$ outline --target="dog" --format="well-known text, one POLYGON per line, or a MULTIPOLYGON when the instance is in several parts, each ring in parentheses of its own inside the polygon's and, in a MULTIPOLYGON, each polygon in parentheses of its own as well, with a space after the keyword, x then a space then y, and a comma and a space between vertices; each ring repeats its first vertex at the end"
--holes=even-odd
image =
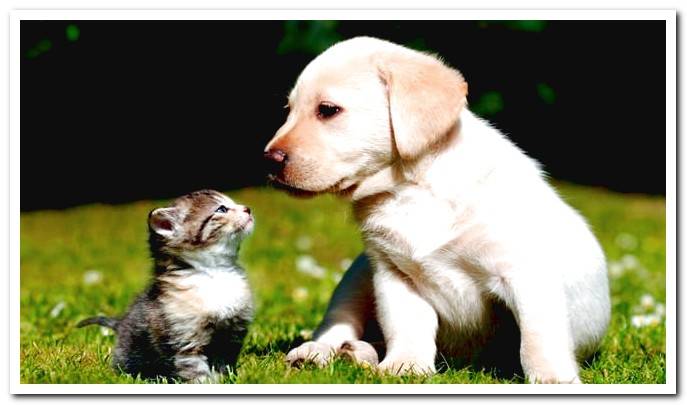
POLYGON ((499 306, 505 307, 517 324, 517 341, 510 344, 529 383, 581 383, 578 363, 598 350, 610 319, 609 287, 604 253, 584 219, 555 193, 537 164, 496 129, 467 109, 468 86, 462 75, 436 57, 383 40, 359 36, 333 45, 305 67, 288 97, 289 116, 265 148, 265 156, 274 166, 272 181, 297 194, 335 193, 350 200, 365 243, 365 252, 344 275, 312 340, 288 352, 286 359, 293 363, 310 360, 326 365, 336 352, 347 351, 351 358, 377 363, 371 348, 362 338, 371 319, 378 323, 385 341, 385 357, 376 367, 383 372, 425 374, 435 373, 437 353, 464 359, 483 351, 502 334, 499 306))

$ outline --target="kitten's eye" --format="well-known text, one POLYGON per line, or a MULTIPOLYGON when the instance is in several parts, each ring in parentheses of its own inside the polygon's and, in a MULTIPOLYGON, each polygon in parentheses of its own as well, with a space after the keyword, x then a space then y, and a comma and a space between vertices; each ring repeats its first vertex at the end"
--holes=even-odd
POLYGON ((318 118, 326 119, 332 117, 338 113, 342 110, 342 108, 333 104, 326 102, 324 102, 319 104, 318 108, 317 113, 318 118))
POLYGON ((215 212, 218 213, 224 213, 228 212, 228 208, 226 206, 222 205, 216 209, 215 212))

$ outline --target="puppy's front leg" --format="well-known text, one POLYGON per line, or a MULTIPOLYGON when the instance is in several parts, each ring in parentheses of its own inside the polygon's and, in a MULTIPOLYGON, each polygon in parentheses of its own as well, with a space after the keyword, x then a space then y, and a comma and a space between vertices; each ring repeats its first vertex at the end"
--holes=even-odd
POLYGON ((328 364, 336 353, 344 347, 345 354, 349 357, 370 363, 376 363, 376 354, 370 345, 359 340, 363 335, 366 322, 373 317, 372 274, 369 261, 365 255, 361 253, 346 272, 333 294, 324 318, 315 332, 313 341, 306 342, 290 351, 286 357, 286 361, 292 365, 297 366, 305 362, 312 362, 321 366, 328 364))
POLYGON ((379 259, 376 264, 373 280, 374 290, 376 299, 378 320, 385 338, 387 349, 386 357, 378 366, 380 370, 397 374, 431 374, 435 373, 436 336, 438 325, 438 318, 434 309, 424 298, 420 296, 410 280, 406 279, 401 272, 396 269, 389 263, 379 259))
POLYGON ((511 297, 505 297, 506 302, 511 301, 511 307, 517 319, 521 333, 521 346, 520 353, 522 366, 529 383, 581 383, 578 374, 578 367, 574 352, 574 344, 570 328, 569 313, 566 301, 566 295, 561 280, 557 280, 556 277, 543 274, 523 274, 508 281, 511 297))

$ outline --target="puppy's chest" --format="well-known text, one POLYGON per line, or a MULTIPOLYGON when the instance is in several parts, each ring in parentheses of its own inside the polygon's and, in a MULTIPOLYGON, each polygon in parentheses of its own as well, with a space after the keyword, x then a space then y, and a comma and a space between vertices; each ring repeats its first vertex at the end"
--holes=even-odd
POLYGON ((408 190, 389 197, 378 203, 370 210, 362 221, 362 229, 368 245, 389 255, 399 258, 403 258, 412 262, 420 262, 424 259, 435 254, 457 237, 465 227, 470 225, 470 208, 460 207, 445 200, 440 199, 425 191, 408 190))
POLYGON ((411 279, 419 293, 432 305, 439 315, 443 325, 449 325, 453 331, 459 330, 467 334, 478 333, 488 316, 488 308, 478 276, 466 266, 461 258, 472 256, 484 246, 484 225, 479 212, 471 206, 441 200, 430 193, 406 192, 387 199, 375 206, 361 223, 370 255, 392 265, 411 279))

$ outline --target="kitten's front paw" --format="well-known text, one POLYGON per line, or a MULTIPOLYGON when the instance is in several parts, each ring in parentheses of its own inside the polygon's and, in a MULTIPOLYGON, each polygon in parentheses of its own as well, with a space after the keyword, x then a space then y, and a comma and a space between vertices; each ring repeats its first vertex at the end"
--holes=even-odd
POLYGON ((298 367, 307 362, 313 363, 318 366, 323 367, 329 364, 335 354, 335 348, 322 342, 311 341, 307 342, 292 350, 286 355, 286 362, 294 367, 298 367))
POLYGON ((433 375, 436 371, 433 361, 425 361, 412 356, 401 356, 391 357, 387 356, 377 367, 379 371, 396 375, 433 375))
POLYGON ((337 351, 337 355, 349 359, 358 364, 363 365, 375 366, 379 363, 378 354, 372 345, 367 342, 360 340, 353 341, 347 341, 343 343, 337 351))
POLYGON ((210 373, 197 376, 187 382, 194 384, 219 384, 223 376, 222 374, 214 371, 210 372, 210 373))

